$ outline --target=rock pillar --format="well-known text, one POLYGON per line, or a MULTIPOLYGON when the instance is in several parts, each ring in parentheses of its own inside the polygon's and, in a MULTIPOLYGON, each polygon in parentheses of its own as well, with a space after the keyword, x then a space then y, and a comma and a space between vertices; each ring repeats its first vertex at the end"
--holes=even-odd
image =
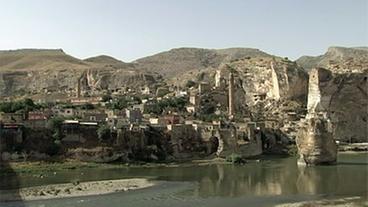
POLYGON ((274 68, 273 62, 271 62, 271 70, 272 86, 272 90, 271 94, 272 98, 276 99, 274 100, 279 100, 280 98, 279 82, 278 79, 277 74, 274 68))
POLYGON ((308 112, 305 120, 301 121, 301 126, 298 132, 296 140, 298 151, 300 157, 298 163, 299 164, 315 165, 324 164, 331 164, 336 162, 337 156, 337 147, 332 133, 331 124, 328 118, 327 113, 321 106, 321 94, 319 86, 320 82, 320 74, 318 69, 313 69, 310 74, 309 80, 308 99, 308 112))
POLYGON ((233 119, 235 114, 235 107, 234 100, 235 102, 234 91, 234 77, 232 72, 230 72, 229 77, 229 89, 228 96, 229 94, 228 101, 229 101, 228 106, 228 111, 229 119, 233 119))

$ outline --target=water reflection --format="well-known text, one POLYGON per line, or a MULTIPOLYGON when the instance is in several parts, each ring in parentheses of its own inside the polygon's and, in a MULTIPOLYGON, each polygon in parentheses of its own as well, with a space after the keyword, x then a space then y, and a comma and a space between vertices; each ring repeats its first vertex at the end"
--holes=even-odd
MULTIPOLYGON (((292 200, 297 198, 301 200, 308 198, 314 200, 315 196, 328 198, 335 197, 340 197, 361 196, 365 199, 368 192, 367 187, 367 177, 368 167, 366 158, 367 154, 361 155, 343 155, 338 159, 342 162, 332 166, 298 167, 295 158, 270 159, 260 162, 252 162, 242 166, 224 165, 195 166, 162 168, 138 168, 116 169, 95 169, 75 170, 71 171, 46 174, 43 179, 35 177, 21 177, 14 180, 8 179, 1 179, 10 183, 2 183, 1 186, 28 186, 55 183, 68 183, 75 179, 82 181, 109 179, 117 179, 133 177, 147 177, 155 180, 172 181, 179 181, 166 192, 166 186, 157 186, 154 188, 144 190, 144 196, 134 192, 127 194, 123 194, 127 197, 116 196, 110 195, 115 199, 114 202, 118 203, 132 199, 132 206, 141 197, 147 199, 159 199, 176 203, 181 200, 200 201, 206 201, 215 199, 219 199, 223 201, 233 200, 254 198, 256 200, 275 199, 279 198, 292 200), (191 185, 186 187, 184 192, 181 187, 182 180, 191 185)), ((95 197, 101 202, 113 202, 108 195, 107 197, 95 197)), ((58 201, 61 207, 67 202, 71 202, 74 200, 68 199, 58 201)), ((44 201, 38 203, 53 203, 44 201)), ((92 203, 89 203, 83 206, 88 206, 92 203)))
POLYGON ((212 166, 196 170, 199 175, 198 186, 194 193, 197 196, 205 197, 218 196, 234 197, 241 196, 264 196, 291 195, 295 194, 304 195, 339 196, 366 196, 368 192, 367 187, 368 180, 367 176, 368 166, 359 164, 326 166, 302 167, 298 167, 294 159, 283 159, 276 163, 271 163, 253 164, 246 166, 230 166, 224 165, 212 166))
POLYGON ((239 166, 219 165, 206 168, 207 172, 200 179, 198 188, 196 191, 196 195, 205 197, 214 196, 228 196, 232 197, 252 195, 257 196, 278 195, 295 193, 297 189, 295 184, 297 179, 295 168, 290 167, 286 167, 286 165, 291 165, 288 160, 284 160, 285 163, 280 163, 274 167, 272 163, 252 164, 249 166, 239 166))

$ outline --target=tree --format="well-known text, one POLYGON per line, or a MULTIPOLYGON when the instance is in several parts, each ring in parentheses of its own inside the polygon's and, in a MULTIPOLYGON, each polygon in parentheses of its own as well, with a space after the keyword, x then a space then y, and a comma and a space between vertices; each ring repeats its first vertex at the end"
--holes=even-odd
POLYGON ((89 103, 87 103, 83 105, 82 104, 81 109, 87 110, 91 110, 95 108, 93 104, 89 103))
POLYGON ((26 98, 26 99, 18 101, 2 102, 0 104, 0 111, 7 113, 13 113, 21 110, 30 111, 42 108, 42 106, 40 105, 35 104, 32 99, 26 98))
POLYGON ((102 96, 102 102, 107 102, 111 100, 112 99, 111 95, 107 94, 106 94, 102 96))
POLYGON ((53 134, 52 136, 54 140, 61 140, 63 136, 61 129, 64 119, 60 117, 56 117, 51 119, 50 119, 47 124, 47 128, 51 130, 53 134))
POLYGON ((98 129, 97 130, 98 138, 100 141, 101 142, 106 140, 110 138, 111 136, 111 131, 109 127, 110 126, 104 125, 100 125, 98 129))
POLYGON ((189 88, 193 87, 197 84, 193 81, 191 80, 188 80, 186 84, 186 87, 189 88))

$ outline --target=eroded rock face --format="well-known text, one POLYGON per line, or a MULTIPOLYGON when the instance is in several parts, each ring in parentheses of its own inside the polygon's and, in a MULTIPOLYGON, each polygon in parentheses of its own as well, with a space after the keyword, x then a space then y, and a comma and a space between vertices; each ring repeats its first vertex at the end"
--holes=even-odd
POLYGON ((329 124, 327 119, 316 114, 309 117, 303 122, 298 134, 296 141, 300 157, 298 163, 301 164, 313 165, 326 164, 332 164, 336 162, 337 156, 337 147, 334 140, 331 132, 329 131, 328 126, 329 124))
POLYGON ((309 80, 308 93, 307 114, 306 119, 301 122, 296 141, 300 158, 298 163, 312 165, 336 163, 337 154, 337 147, 333 136, 331 123, 329 119, 328 107, 323 104, 326 100, 326 97, 322 96, 321 88, 332 78, 332 74, 328 71, 323 69, 313 69, 310 73, 309 80))
POLYGON ((337 74, 322 68, 318 68, 310 71, 308 101, 308 113, 321 112, 326 112, 332 124, 332 131, 334 139, 344 142, 367 142, 368 135, 367 128, 367 123, 368 115, 367 111, 368 103, 368 86, 367 75, 363 73, 337 74))

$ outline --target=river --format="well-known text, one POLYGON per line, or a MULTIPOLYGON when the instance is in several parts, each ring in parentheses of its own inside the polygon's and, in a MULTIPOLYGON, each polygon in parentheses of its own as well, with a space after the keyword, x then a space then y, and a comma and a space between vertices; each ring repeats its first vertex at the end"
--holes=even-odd
POLYGON ((192 166, 180 167, 140 168, 118 169, 93 169, 73 170, 47 174, 43 178, 27 176, 18 176, 17 181, 22 187, 48 184, 72 182, 74 180, 86 181, 142 177, 151 179, 157 182, 156 186, 140 190, 97 196, 91 196, 85 197, 9 203, 0 203, 1 207, 27 206, 32 207, 149 207, 167 207, 180 206, 197 207, 270 206, 278 204, 323 199, 331 199, 360 196, 362 200, 367 199, 368 169, 368 153, 341 153, 338 157, 338 164, 331 166, 298 167, 294 157, 283 158, 269 157, 259 162, 253 161, 242 166, 224 165, 192 166))

